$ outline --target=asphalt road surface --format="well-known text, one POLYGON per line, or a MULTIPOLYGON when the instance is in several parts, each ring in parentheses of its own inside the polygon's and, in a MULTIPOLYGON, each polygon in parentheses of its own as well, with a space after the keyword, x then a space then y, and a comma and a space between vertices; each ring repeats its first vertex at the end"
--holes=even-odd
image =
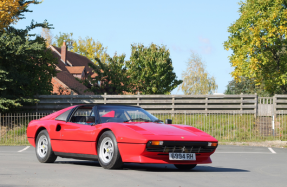
POLYGON ((77 186, 90 186, 107 187, 112 186, 116 187, 127 186, 138 187, 146 186, 171 187, 210 186, 215 187, 232 186, 272 187, 287 186, 287 149, 274 148, 270 149, 262 147, 250 147, 228 146, 223 145, 218 147, 217 152, 211 156, 213 163, 206 165, 199 165, 192 170, 188 171, 179 171, 172 165, 150 164, 125 164, 123 170, 104 170, 97 162, 58 158, 55 163, 49 164, 45 164, 39 163, 35 155, 34 147, 18 146, 0 146, 0 187, 25 186, 59 186, 64 187, 77 186))

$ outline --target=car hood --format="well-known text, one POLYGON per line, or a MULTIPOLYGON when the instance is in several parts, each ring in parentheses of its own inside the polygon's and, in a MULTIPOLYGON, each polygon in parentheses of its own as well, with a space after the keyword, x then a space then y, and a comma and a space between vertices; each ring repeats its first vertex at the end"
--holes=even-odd
POLYGON ((125 127, 126 126, 134 130, 143 135, 152 135, 171 136, 194 136, 192 137, 202 136, 211 137, 211 136, 204 132, 198 129, 191 126, 184 125, 168 124, 157 123, 149 122, 132 122, 128 123, 125 123, 125 127))

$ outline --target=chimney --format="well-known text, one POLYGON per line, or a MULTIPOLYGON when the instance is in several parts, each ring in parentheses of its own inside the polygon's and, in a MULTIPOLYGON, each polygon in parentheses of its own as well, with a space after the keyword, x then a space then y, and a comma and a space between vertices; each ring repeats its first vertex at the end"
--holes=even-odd
POLYGON ((61 59, 66 65, 66 58, 67 48, 66 43, 64 40, 63 45, 61 48, 61 59))

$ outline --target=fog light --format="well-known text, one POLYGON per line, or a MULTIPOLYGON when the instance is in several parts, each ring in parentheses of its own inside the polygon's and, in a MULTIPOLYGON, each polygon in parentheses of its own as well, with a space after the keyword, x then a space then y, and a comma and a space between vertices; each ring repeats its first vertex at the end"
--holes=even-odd
POLYGON ((163 141, 151 141, 151 145, 163 145, 163 141))
POLYGON ((212 142, 208 142, 208 146, 216 147, 217 145, 217 143, 212 142))

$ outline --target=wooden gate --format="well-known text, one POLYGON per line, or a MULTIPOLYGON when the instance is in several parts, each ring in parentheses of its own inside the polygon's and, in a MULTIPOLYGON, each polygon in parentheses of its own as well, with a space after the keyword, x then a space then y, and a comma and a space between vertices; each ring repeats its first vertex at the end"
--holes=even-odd
POLYGON ((258 116, 272 116, 273 114, 273 97, 259 97, 258 100, 258 116))
POLYGON ((258 112, 256 122, 256 126, 259 132, 262 136, 269 136, 273 134, 272 119, 273 119, 272 117, 274 113, 273 112, 273 97, 259 97, 258 100, 258 112))

